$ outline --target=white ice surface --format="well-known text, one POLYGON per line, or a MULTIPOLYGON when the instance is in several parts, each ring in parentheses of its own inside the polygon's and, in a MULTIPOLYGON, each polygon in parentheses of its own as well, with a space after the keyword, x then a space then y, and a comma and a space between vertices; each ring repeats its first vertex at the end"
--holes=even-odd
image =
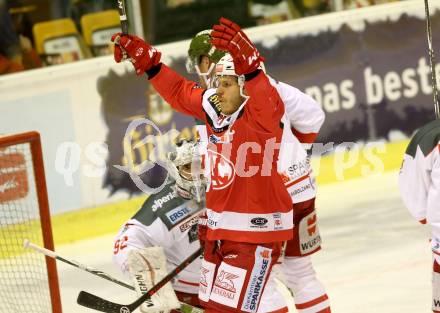
MULTIPOLYGON (((393 172, 377 176, 347 181, 325 186, 319 188, 317 205, 320 229, 323 240, 323 249, 312 258, 319 277, 326 287, 332 304, 332 313, 421 313, 430 312, 431 294, 431 257, 428 239, 428 229, 412 219, 400 200, 397 183, 397 173, 393 172)), ((58 267, 64 313, 76 313, 95 312, 76 305, 76 298, 80 290, 85 290, 115 302, 127 304, 135 300, 135 294, 129 290, 62 263, 58 262, 58 267)), ((69 257, 123 279, 111 262, 113 235, 58 247, 57 251, 64 256, 69 257)))

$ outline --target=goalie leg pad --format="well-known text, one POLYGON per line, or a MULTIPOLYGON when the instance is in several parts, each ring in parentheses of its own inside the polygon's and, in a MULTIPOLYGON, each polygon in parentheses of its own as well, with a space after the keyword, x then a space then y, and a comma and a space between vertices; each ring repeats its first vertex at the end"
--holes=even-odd
MULTIPOLYGON (((134 282, 135 288, 139 296, 145 293, 167 275, 166 258, 162 247, 150 247, 131 251, 130 250, 128 257, 128 268, 134 282)), ((143 303, 139 310, 144 313, 153 313, 168 312, 181 306, 173 290, 171 283, 168 283, 153 295, 150 300, 143 303)))

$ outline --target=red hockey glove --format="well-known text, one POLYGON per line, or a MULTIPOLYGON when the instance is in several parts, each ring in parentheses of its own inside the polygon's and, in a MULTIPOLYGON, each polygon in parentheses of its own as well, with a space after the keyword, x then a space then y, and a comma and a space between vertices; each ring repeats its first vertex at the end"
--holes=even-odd
POLYGON ((112 36, 111 40, 115 43, 114 58, 117 63, 121 62, 124 58, 125 53, 129 57, 134 66, 137 75, 141 75, 152 67, 160 62, 161 53, 142 39, 136 36, 130 35, 124 35, 121 33, 117 33, 112 36))
POLYGON ((251 73, 258 69, 260 63, 265 60, 260 55, 257 49, 237 24, 223 17, 220 20, 220 25, 214 25, 211 33, 212 43, 217 49, 229 51, 234 61, 235 71, 238 75, 251 73))

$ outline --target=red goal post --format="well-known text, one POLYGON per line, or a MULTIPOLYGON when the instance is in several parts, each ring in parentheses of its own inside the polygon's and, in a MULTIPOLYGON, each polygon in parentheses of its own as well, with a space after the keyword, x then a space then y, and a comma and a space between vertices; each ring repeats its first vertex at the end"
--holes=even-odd
POLYGON ((0 312, 62 313, 57 270, 55 260, 30 251, 23 248, 23 239, 28 239, 49 249, 54 250, 48 198, 40 136, 38 132, 28 132, 14 135, 0 136, 0 278, 1 282, 0 291, 0 312))

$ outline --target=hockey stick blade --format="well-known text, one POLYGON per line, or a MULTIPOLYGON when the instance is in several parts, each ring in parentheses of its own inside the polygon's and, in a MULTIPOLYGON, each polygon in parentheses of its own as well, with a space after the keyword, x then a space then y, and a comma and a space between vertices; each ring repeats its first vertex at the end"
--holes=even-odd
POLYGON ((84 291, 80 292, 77 299, 77 303, 88 308, 103 312, 110 313, 131 313, 141 305, 161 288, 169 282, 180 272, 202 254, 202 248, 200 248, 191 255, 180 264, 172 271, 168 274, 148 291, 131 304, 125 305, 118 304, 104 299, 84 291))
POLYGON ((103 312, 112 313, 120 313, 131 312, 129 309, 122 305, 108 301, 99 297, 84 291, 81 291, 78 296, 77 302, 78 304, 88 308, 103 312))

